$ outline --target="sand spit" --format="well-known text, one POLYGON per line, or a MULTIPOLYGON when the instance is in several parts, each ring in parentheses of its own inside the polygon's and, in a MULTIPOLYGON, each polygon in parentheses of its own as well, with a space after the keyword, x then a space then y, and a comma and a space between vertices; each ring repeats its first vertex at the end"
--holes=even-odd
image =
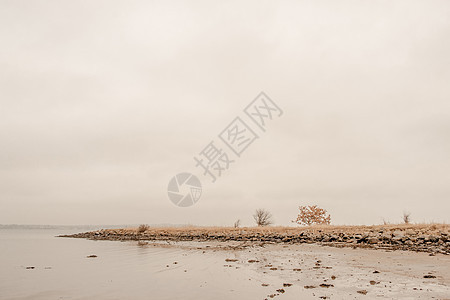
POLYGON ((83 238, 95 240, 140 241, 196 241, 241 242, 239 248, 254 243, 272 243, 293 244, 312 243, 329 246, 338 247, 368 248, 386 250, 404 250, 420 252, 427 252, 431 255, 438 254, 450 255, 450 225, 444 224, 402 224, 400 225, 351 226, 330 226, 292 227, 257 227, 239 228, 217 227, 190 227, 168 228, 150 228, 143 232, 139 232, 136 228, 114 229, 106 229, 69 235, 64 235, 60 237, 83 238))

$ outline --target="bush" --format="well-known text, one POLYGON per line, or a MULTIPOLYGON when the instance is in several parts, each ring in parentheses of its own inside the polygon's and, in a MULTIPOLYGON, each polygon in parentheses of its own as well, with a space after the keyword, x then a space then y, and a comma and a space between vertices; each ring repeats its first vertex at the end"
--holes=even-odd
POLYGON ((292 222, 294 222, 300 225, 306 225, 308 226, 316 224, 318 225, 322 225, 326 224, 327 225, 331 223, 331 216, 328 214, 327 216, 327 211, 315 205, 311 205, 313 206, 300 206, 299 209, 300 211, 298 215, 296 220, 292 222))
POLYGON ((142 233, 146 231, 150 228, 147 224, 142 224, 138 227, 137 231, 138 233, 142 233))
POLYGON ((241 220, 239 218, 234 224, 234 228, 239 228, 241 224, 241 220))
POLYGON ((407 212, 404 212, 403 215, 403 220, 405 224, 409 224, 411 222, 411 218, 410 217, 411 213, 407 212))

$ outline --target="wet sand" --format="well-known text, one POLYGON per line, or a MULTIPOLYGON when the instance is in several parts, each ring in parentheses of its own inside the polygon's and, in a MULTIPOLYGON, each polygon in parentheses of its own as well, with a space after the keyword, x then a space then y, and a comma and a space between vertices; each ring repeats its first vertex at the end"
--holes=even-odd
MULTIPOLYGON (((450 256, 444 255, 431 256, 425 253, 418 253, 407 251, 384 251, 369 249, 357 249, 326 247, 311 244, 291 245, 265 244, 256 243, 250 246, 237 243, 209 242, 200 243, 196 242, 179 242, 162 244, 158 242, 152 242, 145 247, 172 247, 184 249, 188 255, 189 251, 196 251, 201 250, 205 256, 228 256, 225 260, 215 262, 223 264, 223 268, 234 270, 234 274, 248 274, 248 280, 255 282, 264 290, 265 294, 262 298, 259 290, 251 299, 371 299, 375 298, 390 299, 450 299, 450 256), (233 246, 240 250, 230 250, 230 246, 233 246)), ((183 264, 183 258, 179 263, 183 264)))

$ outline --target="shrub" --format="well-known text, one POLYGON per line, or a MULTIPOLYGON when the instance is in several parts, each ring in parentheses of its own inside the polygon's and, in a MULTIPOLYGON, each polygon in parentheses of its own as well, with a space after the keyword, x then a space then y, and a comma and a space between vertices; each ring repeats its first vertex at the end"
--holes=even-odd
POLYGON ((316 224, 319 225, 330 224, 331 222, 331 216, 328 214, 327 216, 327 211, 315 205, 311 205, 313 206, 300 206, 299 209, 300 211, 298 215, 296 220, 292 222, 294 222, 300 225, 306 225, 308 226, 316 224))
POLYGON ((138 227, 137 231, 138 233, 142 233, 146 231, 150 228, 147 224, 142 224, 138 227))
POLYGON ((233 227, 234 225, 234 228, 239 228, 241 224, 241 220, 239 219, 234 223, 233 227))
POLYGON ((409 224, 411 220, 410 215, 412 214, 408 212, 404 212, 403 215, 403 220, 405 224, 409 224))

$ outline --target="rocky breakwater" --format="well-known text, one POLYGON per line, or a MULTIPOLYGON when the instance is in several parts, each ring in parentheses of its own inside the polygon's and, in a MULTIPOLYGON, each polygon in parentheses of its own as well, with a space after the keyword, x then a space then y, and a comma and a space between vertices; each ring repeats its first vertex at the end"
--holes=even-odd
POLYGON ((421 252, 428 252, 433 255, 438 253, 448 255, 450 254, 450 226, 443 224, 435 225, 409 225, 365 226, 327 226, 301 227, 297 228, 289 227, 239 228, 202 227, 172 228, 150 228, 143 232, 131 228, 123 229, 104 229, 96 231, 61 236, 61 237, 84 238, 95 240, 141 241, 217 241, 221 242, 236 241, 240 242, 279 243, 293 244, 304 243, 315 243, 323 245, 338 247, 356 247, 389 250, 405 250, 421 252))

